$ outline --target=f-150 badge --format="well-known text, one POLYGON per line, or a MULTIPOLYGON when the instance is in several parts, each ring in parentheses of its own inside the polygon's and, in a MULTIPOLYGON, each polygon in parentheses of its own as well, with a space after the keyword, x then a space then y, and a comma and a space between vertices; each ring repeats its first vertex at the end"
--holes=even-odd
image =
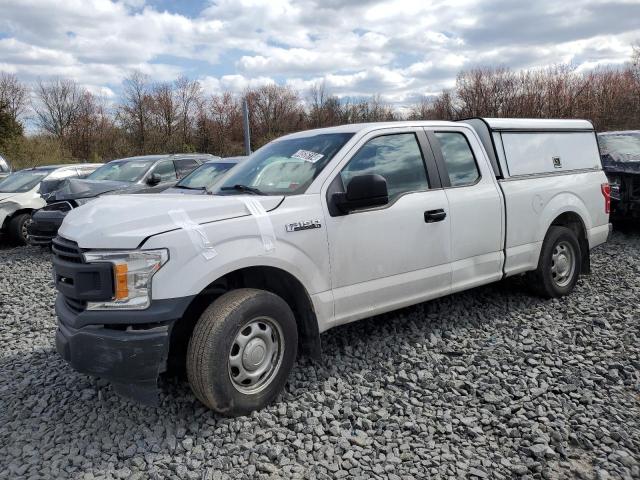
POLYGON ((285 227, 287 232, 292 232, 311 229, 321 228, 321 223, 317 220, 308 220, 304 221, 296 222, 285 225, 285 227))

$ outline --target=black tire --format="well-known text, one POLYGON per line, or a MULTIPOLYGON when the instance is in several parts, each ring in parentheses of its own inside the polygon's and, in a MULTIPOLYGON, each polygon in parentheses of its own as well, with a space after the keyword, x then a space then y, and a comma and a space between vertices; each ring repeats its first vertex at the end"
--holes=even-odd
POLYGON ((27 213, 15 215, 8 223, 8 228, 9 240, 13 243, 19 245, 26 245, 28 235, 26 229, 28 224, 31 220, 31 215, 27 213))
MULTIPOLYGON (((227 416, 244 415, 270 404, 284 387, 297 355, 297 326, 293 313, 287 303, 277 295, 266 291, 254 289, 238 289, 225 294, 214 301, 202 314, 195 327, 188 345, 186 370, 189 382, 196 397, 210 409, 227 416), (232 366, 234 357, 241 363, 242 373, 250 370, 245 368, 245 359, 252 358, 253 352, 263 353, 277 350, 278 360, 269 362, 272 366, 267 374, 253 386, 246 387, 238 384, 238 368, 232 366), (280 348, 273 347, 274 342, 263 348, 259 345, 262 326, 266 323, 268 331, 278 335, 280 348), (243 334, 252 339, 240 350, 238 339, 244 342, 243 334), (249 349, 252 341, 257 347, 249 349), (250 390, 255 387, 255 391, 244 391, 245 387, 250 390), (257 335, 251 338, 255 329, 257 335), (236 380, 231 380, 235 373, 236 380), (266 382, 260 386, 260 381, 266 382)), ((267 353, 262 356, 265 360, 261 365, 266 365, 267 358, 274 359, 267 353)), ((268 337, 273 340, 273 334, 268 337)))
POLYGON ((537 269, 530 275, 529 279, 532 288, 540 295, 546 298, 556 298, 567 295, 574 289, 581 271, 582 255, 578 239, 573 231, 565 227, 557 226, 551 226, 546 235, 542 247, 537 269), (567 265, 569 270, 565 275, 559 275, 554 259, 554 254, 561 256, 562 266, 567 265), (570 253, 569 261, 566 259, 570 253))

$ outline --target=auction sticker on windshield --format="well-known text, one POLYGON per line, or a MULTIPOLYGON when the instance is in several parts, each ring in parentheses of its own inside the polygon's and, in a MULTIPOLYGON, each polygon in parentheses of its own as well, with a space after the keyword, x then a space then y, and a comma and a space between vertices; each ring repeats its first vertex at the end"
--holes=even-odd
POLYGON ((291 155, 291 158, 296 158, 310 162, 314 163, 321 159, 325 155, 314 152, 301 149, 291 155))

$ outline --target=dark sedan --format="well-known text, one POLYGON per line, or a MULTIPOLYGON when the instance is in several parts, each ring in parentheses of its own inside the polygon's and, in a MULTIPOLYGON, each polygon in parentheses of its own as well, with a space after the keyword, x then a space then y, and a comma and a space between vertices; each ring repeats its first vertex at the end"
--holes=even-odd
POLYGON ((601 152, 602 165, 611 185, 611 215, 613 219, 624 220, 640 220, 640 131, 619 131, 615 132, 598 133, 598 140, 601 152))
POLYGON ((176 154, 172 155, 152 155, 126 158, 112 161, 99 168, 85 179, 72 179, 65 181, 61 188, 47 198, 47 205, 34 213, 32 222, 29 227, 29 243, 33 245, 49 245, 69 211, 82 205, 102 195, 109 194, 157 193, 172 187, 181 179, 186 176, 205 162, 220 158, 207 154, 176 154))
POLYGON ((179 181, 175 186, 162 192, 168 194, 204 194, 226 174, 230 170, 247 157, 242 156, 224 158, 217 160, 212 160, 204 164, 179 181))

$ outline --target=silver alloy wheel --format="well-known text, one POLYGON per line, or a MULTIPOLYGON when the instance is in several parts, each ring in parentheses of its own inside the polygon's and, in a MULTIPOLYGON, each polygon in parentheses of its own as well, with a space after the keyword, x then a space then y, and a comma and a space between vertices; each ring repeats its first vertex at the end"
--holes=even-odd
POLYGON ((554 283, 559 287, 565 287, 572 281, 576 268, 576 254, 573 246, 569 242, 561 241, 555 245, 552 255, 551 272, 554 283))
POLYGON ((250 321, 239 330, 233 342, 229 353, 228 364, 229 376, 233 385, 239 392, 247 394, 254 394, 258 393, 268 386, 275 377, 281 366, 285 346, 282 331, 278 323, 269 317, 258 317, 250 321))
POLYGON ((21 234, 22 238, 26 243, 28 240, 28 229, 29 225, 34 222, 33 221, 31 217, 24 221, 21 228, 21 234))

